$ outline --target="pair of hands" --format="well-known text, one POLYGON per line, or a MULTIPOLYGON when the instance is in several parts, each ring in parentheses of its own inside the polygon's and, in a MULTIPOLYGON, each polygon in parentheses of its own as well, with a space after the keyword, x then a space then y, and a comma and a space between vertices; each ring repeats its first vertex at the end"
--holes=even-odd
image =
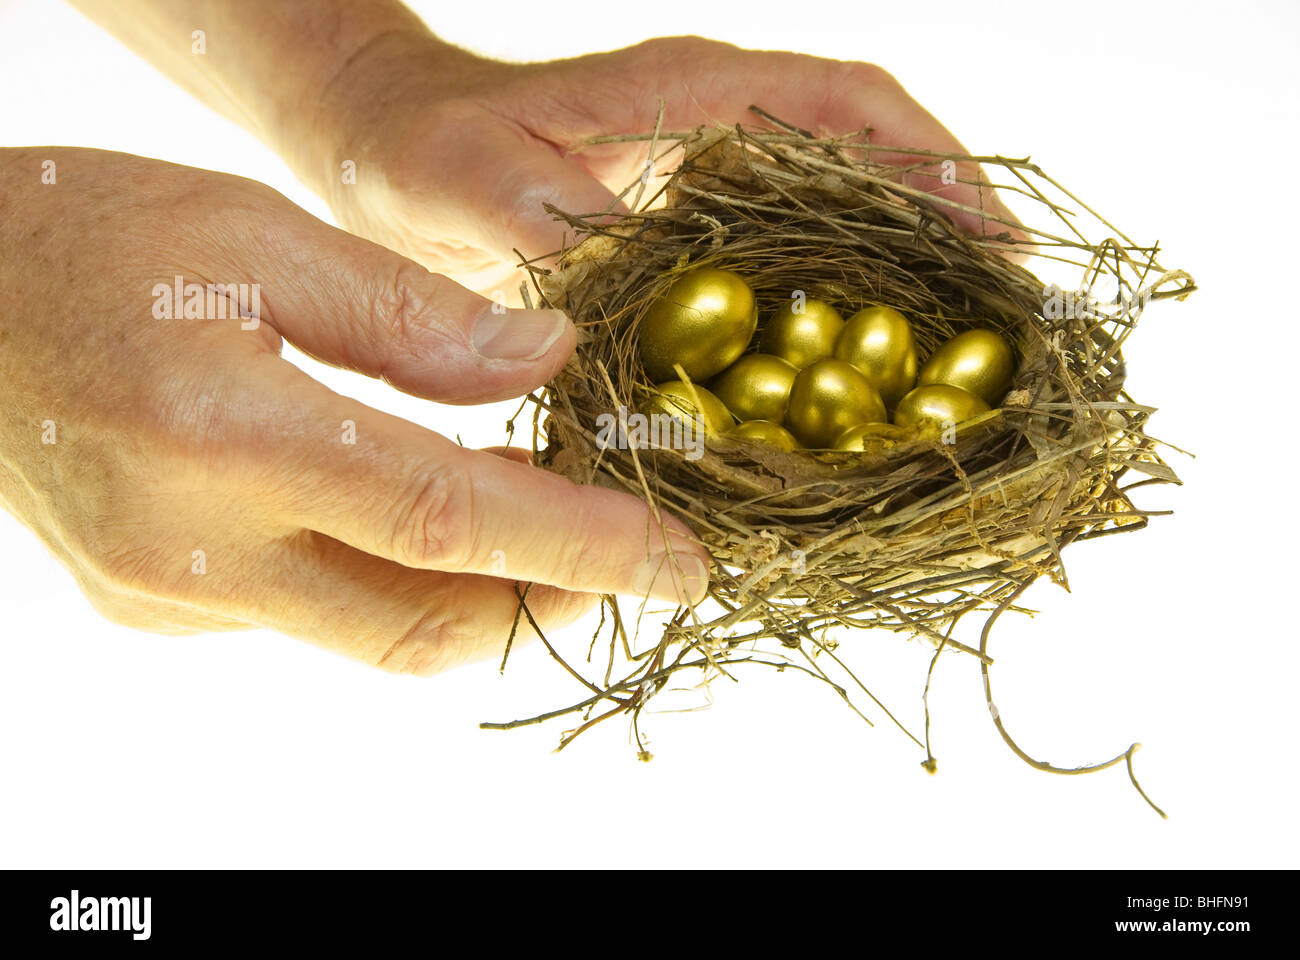
MULTIPOLYGON (((95 607, 115 621, 166 634, 266 626, 392 670, 424 674, 501 650, 515 616, 518 584, 529 581, 528 606, 543 630, 571 623, 602 593, 635 593, 673 602, 697 601, 706 593, 709 557, 683 524, 669 516, 663 529, 644 503, 629 495, 574 484, 530 466, 519 452, 476 451, 332 393, 279 357, 283 339, 323 361, 384 379, 405 392, 452 404, 520 397, 561 369, 577 341, 572 324, 557 311, 505 311, 483 296, 513 285, 515 249, 536 256, 558 248, 562 234, 541 203, 581 212, 600 210, 645 164, 644 143, 574 150, 589 135, 649 130, 664 97, 666 129, 745 120, 751 101, 814 131, 837 133, 871 124, 877 140, 955 152, 961 146, 884 72, 867 65, 740 49, 693 38, 657 40, 618 52, 549 63, 510 66, 456 54, 450 69, 418 32, 393 31, 368 44, 320 93, 334 135, 292 158, 301 176, 324 194, 347 232, 322 224, 261 183, 140 158, 72 147, 0 150, 0 408, 0 501, 40 536, 76 577, 95 607), (260 320, 156 317, 157 289, 184 282, 259 285, 260 320), (345 160, 354 163, 355 184, 338 175, 345 160), (52 160, 57 182, 42 182, 52 160)), ((960 183, 946 189, 952 198, 979 208, 978 191, 960 183)))

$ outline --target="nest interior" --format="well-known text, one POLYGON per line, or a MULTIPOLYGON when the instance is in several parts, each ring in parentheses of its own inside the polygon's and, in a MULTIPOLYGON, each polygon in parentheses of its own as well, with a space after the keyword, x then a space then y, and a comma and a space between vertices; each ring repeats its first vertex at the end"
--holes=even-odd
POLYGON ((538 463, 573 480, 628 491, 687 521, 713 555, 709 604, 678 610, 661 637, 635 650, 612 597, 608 654, 587 682, 589 697, 555 714, 582 712, 586 721, 566 738, 605 717, 639 710, 680 669, 729 674, 738 663, 795 664, 847 694, 823 666, 841 627, 885 627, 978 657, 987 672, 986 628, 978 646, 954 638, 957 621, 978 612, 988 625, 1040 576, 1066 584, 1060 550, 1071 542, 1139 529, 1150 517, 1130 497, 1137 486, 1178 481, 1145 430, 1152 410, 1127 395, 1122 347, 1146 304, 1194 290, 1190 276, 1158 266, 1155 248, 1138 246, 1027 160, 927 153, 871 144, 868 133, 821 139, 768 118, 767 127, 710 128, 646 136, 649 164, 679 164, 660 190, 629 186, 630 216, 555 214, 570 223, 577 238, 553 268, 529 266, 541 300, 567 311, 581 331, 576 355, 537 400, 534 436, 538 463), (712 437, 698 460, 676 448, 623 449, 600 442, 597 418, 640 406, 652 388, 638 362, 637 327, 651 305, 683 272, 703 264, 733 269, 749 281, 759 301, 760 323, 798 291, 833 303, 846 316, 870 303, 893 305, 911 318, 922 359, 943 341, 972 326, 998 329, 1014 347, 1019 364, 1013 385, 1000 407, 941 440, 916 440, 858 453, 783 451, 766 445, 712 437), (1039 216, 1019 226, 945 197, 953 181, 996 186, 1032 199, 1039 216), (1069 293, 1049 286, 1031 269, 1046 266, 1079 278, 1069 293), (960 208, 984 225, 979 234, 953 227, 947 216, 960 208), (755 654, 763 639, 779 640, 779 657, 755 654), (1085 237, 1085 219, 1102 240, 1085 237))

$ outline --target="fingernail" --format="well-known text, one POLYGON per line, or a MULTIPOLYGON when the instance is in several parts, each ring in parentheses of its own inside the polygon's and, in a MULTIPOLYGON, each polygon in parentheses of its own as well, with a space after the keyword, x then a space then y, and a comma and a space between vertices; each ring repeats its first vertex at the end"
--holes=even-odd
POLYGON ((545 354, 563 334, 568 324, 567 318, 562 311, 550 309, 506 309, 494 303, 482 312, 473 329, 472 338, 473 349, 482 357, 491 360, 534 360, 545 354))
POLYGON ((670 557, 663 553, 652 557, 642 564, 635 577, 634 588, 637 595, 681 604, 698 603, 707 595, 709 580, 707 566, 697 557, 681 551, 670 557))

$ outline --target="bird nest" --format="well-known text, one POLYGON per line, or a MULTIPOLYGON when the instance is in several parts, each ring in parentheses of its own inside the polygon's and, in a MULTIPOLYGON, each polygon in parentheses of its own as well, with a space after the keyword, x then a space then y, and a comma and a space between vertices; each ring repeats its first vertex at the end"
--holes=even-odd
MULTIPOLYGON (((1077 774, 1132 760, 1133 746, 1104 765, 1063 769, 1033 760, 1008 735, 992 703, 988 630, 1041 577, 1067 585, 1061 551, 1074 542, 1142 529, 1152 514, 1133 502, 1135 487, 1178 481, 1146 430, 1152 409, 1127 394, 1122 347, 1149 302, 1187 296, 1195 287, 1189 275, 1160 267, 1155 247, 1139 246, 1028 160, 946 154, 873 144, 868 132, 823 139, 756 111, 756 125, 600 139, 647 142, 646 176, 623 192, 627 215, 553 213, 571 226, 577 239, 548 267, 528 263, 537 297, 571 315, 580 333, 576 355, 535 400, 533 431, 537 464, 577 482, 626 491, 686 521, 713 557, 708 600, 676 611, 658 638, 638 650, 616 598, 605 597, 600 626, 586 665, 558 659, 585 688, 582 700, 543 715, 486 727, 506 728, 566 716, 576 719, 560 746, 601 720, 629 714, 641 757, 649 759, 638 720, 650 699, 686 670, 707 681, 759 666, 814 675, 852 705, 871 694, 851 670, 854 628, 889 630, 980 661, 993 722, 1012 749, 1039 769, 1077 774), (653 389, 638 359, 638 329, 650 306, 684 272, 704 265, 734 270, 753 286, 762 320, 798 292, 834 303, 845 315, 875 303, 895 307, 910 317, 921 358, 951 337, 976 326, 1000 331, 1018 355, 1014 384, 999 406, 951 435, 869 445, 865 452, 803 451, 711 436, 702 451, 610 444, 598 425, 644 404, 653 389), (991 186, 982 168, 1039 214, 1022 225, 953 199, 960 184, 991 186), (962 643, 955 628, 969 617, 983 628, 962 643), (680 162, 658 189, 655 170, 680 162)), ((923 766, 934 772, 926 718, 923 766)))

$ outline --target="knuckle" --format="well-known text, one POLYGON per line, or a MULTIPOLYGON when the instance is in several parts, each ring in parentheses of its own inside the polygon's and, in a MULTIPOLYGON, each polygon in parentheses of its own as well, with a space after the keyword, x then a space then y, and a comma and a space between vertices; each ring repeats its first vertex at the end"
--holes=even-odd
POLYGON ((872 63, 853 61, 837 62, 840 84, 843 89, 852 90, 867 88, 877 88, 897 85, 895 78, 884 68, 872 63))
POLYGON ((124 599, 89 578, 79 578, 82 593, 95 611, 102 617, 112 623, 140 630, 146 625, 139 606, 124 599))
POLYGON ((670 74, 674 73, 695 74, 710 65, 715 65, 739 52, 739 48, 727 43, 692 35, 653 38, 642 42, 632 48, 633 68, 627 76, 628 83, 634 83, 636 77, 645 72, 670 74))
MULTIPOLYGON (((173 564, 167 564, 156 546, 128 543, 109 544, 100 540, 87 545, 86 571, 90 579, 105 593, 122 598, 142 597, 164 599, 179 599, 181 595, 179 570, 183 568, 179 559, 173 564)), ((184 559, 183 571, 188 574, 190 560, 188 554, 184 559)))
POLYGON ((432 338, 436 350, 438 339, 448 336, 446 325, 440 322, 439 305, 447 300, 447 287, 452 281, 440 275, 432 274, 414 262, 403 259, 389 279, 370 300, 370 315, 365 336, 374 355, 385 359, 386 364, 400 364, 409 354, 411 344, 419 342, 423 352, 428 352, 432 338))
POLYGON ((370 328, 377 340, 402 343, 407 342, 410 331, 426 318, 429 308, 428 299, 419 291, 426 271, 411 262, 403 261, 397 267, 390 280, 371 301, 372 307, 370 328))
POLYGON ((87 577, 78 577, 82 592, 93 609, 109 622, 136 630, 167 636, 190 636, 208 629, 220 628, 214 622, 199 622, 203 618, 195 618, 188 614, 177 619, 176 608, 168 604, 160 604, 156 598, 125 595, 87 577))
POLYGON ((373 660, 373 665, 391 673, 419 676, 431 676, 464 662, 467 657, 466 651, 464 614, 453 613, 440 606, 425 611, 373 660))
POLYGON ((649 56, 659 59, 667 58, 672 59, 682 58, 687 60, 708 55, 722 50, 736 49, 729 44, 695 35, 681 35, 679 36, 653 38, 639 43, 639 49, 649 56))
POLYGON ((543 170, 538 169, 533 162, 525 161, 500 171, 500 175, 491 190, 492 208, 500 212, 494 232, 503 242, 527 244, 534 249, 552 252, 560 242, 560 235, 554 232, 554 222, 545 211, 549 207, 564 208, 566 197, 572 199, 577 188, 571 184, 566 188, 543 170))
POLYGON ((465 569, 472 557, 474 524, 471 483, 467 472, 452 463, 444 462, 423 467, 413 478, 394 525, 392 553, 400 561, 414 567, 429 567, 454 572, 465 569))

